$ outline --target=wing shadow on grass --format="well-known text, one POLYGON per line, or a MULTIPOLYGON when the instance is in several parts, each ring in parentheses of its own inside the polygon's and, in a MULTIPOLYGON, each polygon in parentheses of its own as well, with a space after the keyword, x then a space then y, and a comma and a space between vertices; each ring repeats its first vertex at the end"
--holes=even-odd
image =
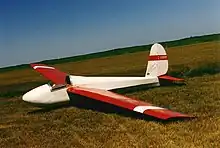
MULTIPOLYGON (((66 102, 66 103, 59 104, 47 105, 48 106, 34 105, 35 106, 39 108, 40 109, 38 109, 28 112, 28 114, 33 114, 44 113, 59 109, 64 108, 68 108, 73 106, 71 104, 66 102)), ((31 104, 32 105, 33 107, 33 104, 31 104)))

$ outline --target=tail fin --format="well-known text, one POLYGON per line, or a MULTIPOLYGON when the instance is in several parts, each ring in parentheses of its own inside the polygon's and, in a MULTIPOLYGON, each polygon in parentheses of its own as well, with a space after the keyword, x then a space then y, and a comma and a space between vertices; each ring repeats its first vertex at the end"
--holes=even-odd
POLYGON ((150 52, 149 59, 145 76, 149 76, 147 75, 154 76, 160 76, 166 74, 168 70, 168 58, 165 50, 162 45, 161 45, 157 43, 155 43, 151 48, 150 52))

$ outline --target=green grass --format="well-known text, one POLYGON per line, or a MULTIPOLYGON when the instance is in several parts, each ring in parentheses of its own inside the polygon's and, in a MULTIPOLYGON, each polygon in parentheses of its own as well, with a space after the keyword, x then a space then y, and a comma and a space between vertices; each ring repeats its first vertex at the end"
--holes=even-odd
POLYGON ((215 94, 219 91, 220 74, 212 76, 207 76, 191 78, 186 79, 187 85, 179 87, 160 87, 145 91, 141 91, 129 94, 126 95, 130 96, 137 97, 143 100, 162 106, 166 105, 175 110, 197 116, 199 118, 189 121, 185 121, 173 122, 165 124, 154 121, 148 121, 136 119, 115 114, 109 114, 71 107, 67 108, 59 108, 59 109, 46 112, 28 113, 37 109, 30 106, 21 101, 20 97, 8 99, 3 99, 2 101, 0 114, 2 115, 0 122, 0 138, 0 147, 7 147, 65 147, 220 147, 219 138, 220 134, 219 130, 220 124, 219 96, 215 94))
POLYGON ((220 73, 220 63, 208 63, 203 65, 202 65, 198 67, 191 68, 188 66, 184 66, 186 65, 181 66, 178 71, 172 71, 168 72, 168 74, 173 76, 180 77, 194 77, 206 75, 211 75, 220 73))
MULTIPOLYGON (((65 107, 52 110, 40 110, 27 104, 21 100, 20 91, 24 92, 47 81, 31 69, 21 69, 0 73, 0 90, 1 94, 0 103, 0 147, 84 147, 157 147, 220 147, 220 91, 220 75, 219 71, 220 53, 220 49, 219 42, 207 42, 192 45, 178 46, 167 49, 170 67, 169 70, 170 75, 184 77, 186 85, 178 86, 166 86, 124 94, 127 96, 131 96, 162 107, 166 106, 173 110, 184 113, 196 116, 198 118, 187 121, 180 121, 164 123, 153 120, 149 121, 121 115, 116 113, 108 113, 73 107, 65 107), (6 93, 16 93, 10 95, 6 93)), ((143 76, 145 71, 148 51, 129 53, 121 55, 92 59, 53 65, 57 68, 70 73, 78 75, 113 75, 118 76, 127 75, 143 76)))

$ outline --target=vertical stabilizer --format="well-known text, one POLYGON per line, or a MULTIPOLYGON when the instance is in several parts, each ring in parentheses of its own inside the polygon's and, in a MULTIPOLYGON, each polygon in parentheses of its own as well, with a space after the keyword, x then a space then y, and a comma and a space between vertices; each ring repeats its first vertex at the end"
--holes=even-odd
POLYGON ((168 70, 168 58, 165 50, 162 45, 161 45, 157 43, 153 44, 150 51, 150 55, 149 55, 147 68, 145 76, 149 76, 147 75, 154 76, 160 76, 166 74, 168 70))

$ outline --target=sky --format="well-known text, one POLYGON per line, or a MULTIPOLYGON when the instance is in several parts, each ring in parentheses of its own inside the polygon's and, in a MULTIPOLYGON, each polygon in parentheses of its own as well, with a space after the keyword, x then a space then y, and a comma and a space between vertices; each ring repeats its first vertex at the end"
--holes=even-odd
POLYGON ((14 65, 30 63, 43 60, 66 57, 118 48, 132 46, 141 45, 170 40, 178 39, 187 37, 207 34, 220 33, 220 1, 218 0, 129 0, 0 0, 0 67, 10 66, 14 65))

